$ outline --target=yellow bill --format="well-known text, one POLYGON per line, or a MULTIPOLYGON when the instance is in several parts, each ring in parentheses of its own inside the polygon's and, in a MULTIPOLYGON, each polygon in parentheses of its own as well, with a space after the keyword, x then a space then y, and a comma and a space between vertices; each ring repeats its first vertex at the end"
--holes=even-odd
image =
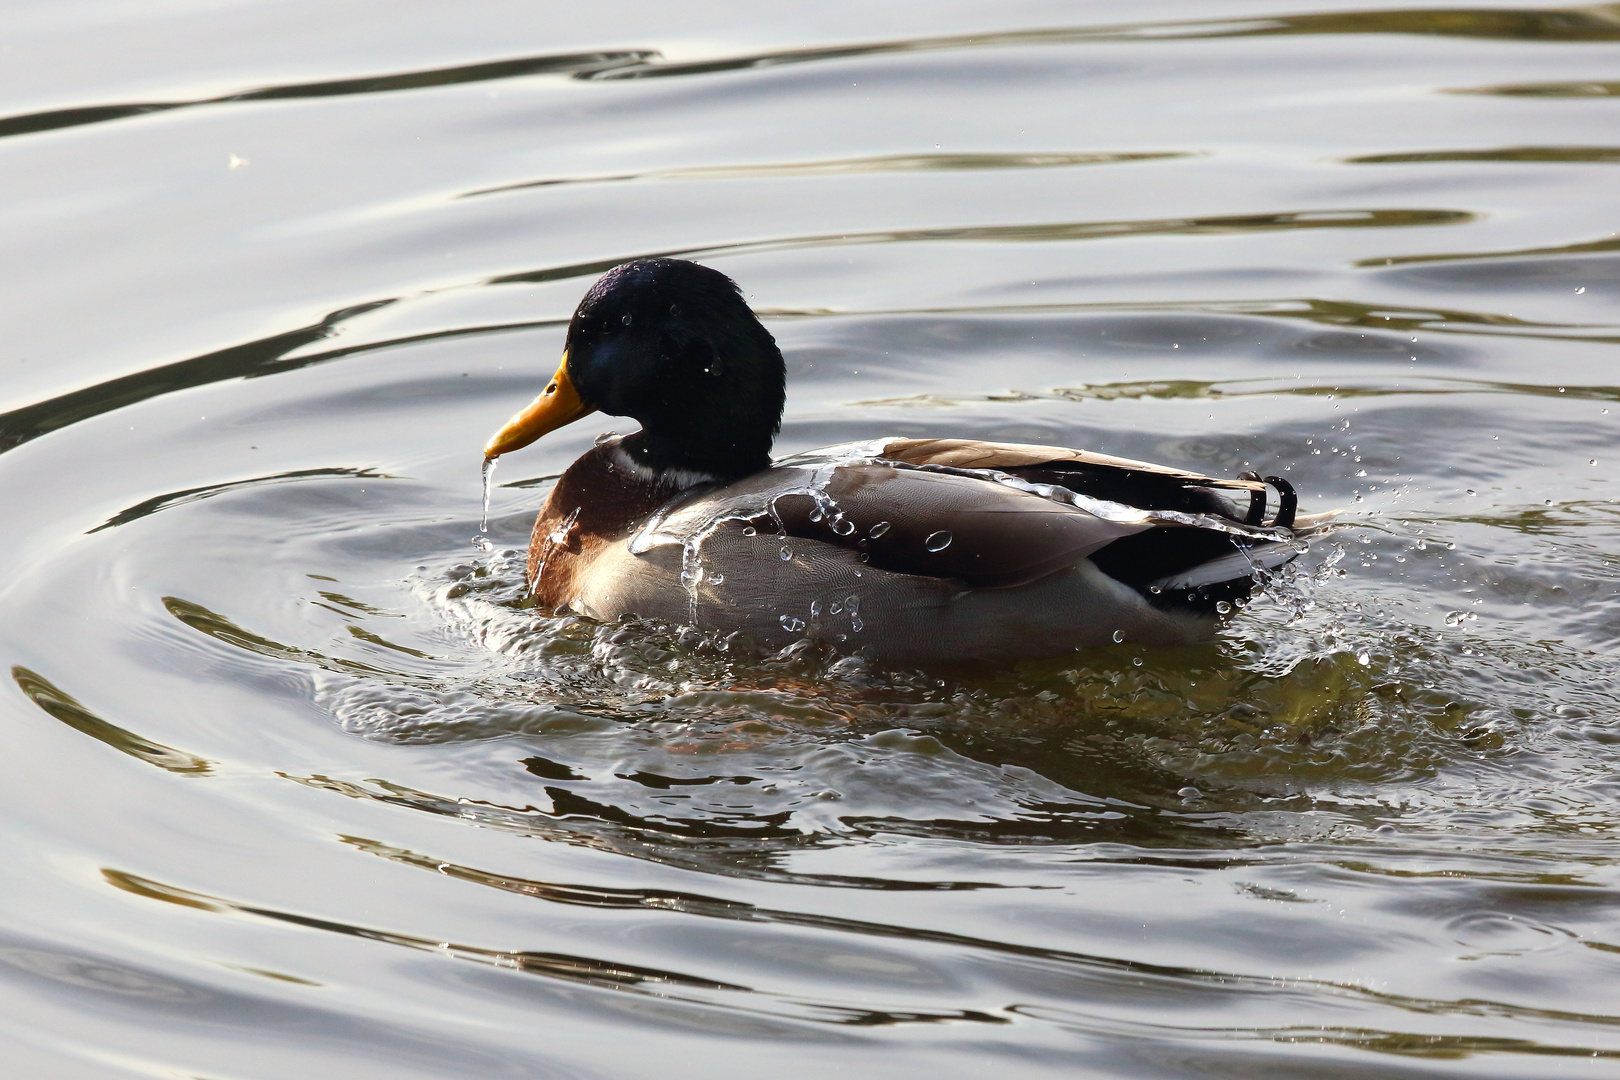
POLYGON ((528 406, 509 420, 487 443, 483 453, 487 460, 526 446, 548 433, 595 411, 595 407, 584 403, 571 383, 567 371, 568 358, 566 351, 555 374, 544 391, 528 406))

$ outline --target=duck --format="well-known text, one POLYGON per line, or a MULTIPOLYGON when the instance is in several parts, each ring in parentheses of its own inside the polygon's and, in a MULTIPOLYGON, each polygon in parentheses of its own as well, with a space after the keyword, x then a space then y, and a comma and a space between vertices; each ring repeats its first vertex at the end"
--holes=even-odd
POLYGON ((694 628, 716 640, 781 650, 803 640, 875 662, 913 665, 1053 656, 1124 641, 1157 649, 1206 641, 1250 596, 1256 577, 1295 558, 1320 520, 1298 515, 1296 494, 1286 479, 1246 473, 1228 479, 1077 449, 953 438, 878 438, 772 459, 787 394, 784 355, 729 276, 713 268, 676 258, 643 258, 610 268, 588 289, 569 322, 561 363, 541 394, 497 431, 484 448, 486 465, 594 412, 633 418, 641 427, 629 435, 605 435, 557 478, 534 522, 527 559, 528 590, 536 608, 612 623, 630 616, 694 628), (1278 493, 1278 508, 1266 521, 1270 490, 1278 493))

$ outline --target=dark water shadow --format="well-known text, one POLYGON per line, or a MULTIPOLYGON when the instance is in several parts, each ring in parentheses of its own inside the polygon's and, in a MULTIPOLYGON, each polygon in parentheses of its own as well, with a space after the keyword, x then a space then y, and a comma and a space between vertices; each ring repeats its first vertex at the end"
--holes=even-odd
POLYGON ((1467 95, 1491 95, 1517 97, 1580 98, 1620 96, 1620 82, 1584 81, 1569 81, 1565 82, 1553 82, 1506 84, 1469 88, 1457 88, 1443 91, 1450 94, 1467 95))
POLYGON ((643 50, 598 52, 525 57, 450 67, 304 83, 277 85, 240 91, 214 97, 181 101, 117 104, 79 107, 0 117, 0 138, 68 128, 161 112, 213 104, 322 98, 404 91, 545 74, 576 74, 601 71, 616 65, 647 61, 653 54, 643 50))
MULTIPOLYGON (((1120 325, 1149 315, 1164 331, 1142 344, 1159 349, 1174 343, 1187 347, 1193 345, 1192 337, 1208 338, 1211 343, 1240 342, 1246 354, 1256 329, 1241 324, 1255 318, 1271 324, 1305 322, 1340 328, 1354 328, 1376 331, 1385 339, 1380 350, 1403 362, 1415 353, 1426 359, 1436 359, 1430 346, 1411 344, 1410 333, 1516 337, 1609 344, 1620 342, 1620 336, 1572 332, 1612 326, 1606 323, 1563 323, 1539 321, 1504 313, 1445 307, 1410 307, 1397 303, 1373 303, 1310 297, 1282 297, 1238 300, 1185 300, 1133 303, 1107 301, 1098 303, 964 304, 950 306, 877 309, 757 309, 762 318, 892 318, 923 317, 939 320, 1005 315, 1029 316, 1070 314, 1100 319, 1112 316, 1120 325), (1169 325, 1181 315, 1195 320, 1186 325, 1169 325)), ((1345 349, 1359 362, 1374 359, 1365 346, 1345 349)), ((1424 284, 1441 283, 1440 273, 1422 271, 1424 284)), ((1108 344, 1123 345, 1127 339, 1117 334, 1104 334, 1108 344)), ((1548 273, 1546 262, 1536 263, 1535 274, 1548 273)), ((1405 276, 1413 271, 1398 271, 1381 277, 1405 276)), ((919 323, 915 335, 921 340, 924 324, 919 323)))
POLYGON ((1620 251, 1620 236, 1612 236, 1599 240, 1549 246, 1488 251, 1423 254, 1366 258, 1353 263, 1359 267, 1380 267, 1419 263, 1518 258, 1540 256, 1582 255, 1620 251))
POLYGON ((1166 380, 1092 384, 1055 388, 1047 392, 1021 391, 1010 394, 925 394, 848 402, 848 407, 886 407, 910 405, 955 406, 965 404, 1015 401, 1218 400, 1274 396, 1337 399, 1417 398, 1454 395, 1499 394, 1612 402, 1620 400, 1620 386, 1560 386, 1426 376, 1420 380, 1404 379, 1399 387, 1356 385, 1350 381, 1310 386, 1279 386, 1274 379, 1260 378, 1214 382, 1191 380, 1166 380))
POLYGON ((847 1004, 808 1000, 735 983, 668 970, 579 955, 537 951, 505 950, 428 938, 236 902, 188 890, 115 869, 102 868, 103 879, 123 892, 196 910, 253 917, 356 938, 598 989, 644 994, 663 1001, 842 1026, 866 1027, 945 1022, 1009 1023, 1009 1019, 976 1010, 869 1009, 847 1004))
POLYGON ((1399 228, 1467 224, 1478 216, 1466 210, 1420 209, 1341 209, 1182 218, 1037 223, 1013 225, 954 226, 916 229, 878 230, 773 238, 663 251, 502 275, 488 279, 489 284, 536 283, 602 272, 631 258, 716 256, 813 248, 892 243, 947 242, 987 242, 1016 243, 1069 241, 1140 236, 1246 234, 1328 228, 1399 228))
MULTIPOLYGON (((1054 242, 1156 235, 1228 235, 1329 228, 1399 228, 1462 224, 1476 219, 1472 212, 1440 209, 1331 210, 1206 217, 952 227, 875 231, 774 238, 625 255, 490 277, 477 285, 532 284, 600 274, 634 257, 703 257, 850 245, 931 242, 1054 242)), ((337 309, 315 323, 199 356, 139 371, 0 414, 0 453, 77 422, 172 392, 230 380, 276 374, 392 346, 478 334, 566 325, 567 319, 536 320, 425 332, 385 341, 288 356, 295 351, 330 337, 342 323, 400 301, 396 296, 337 309)))
POLYGON ((1517 146, 1472 150, 1451 150, 1393 153, 1357 156, 1340 159, 1347 164, 1393 164, 1462 162, 1575 163, 1620 163, 1620 147, 1590 146, 1517 146))
MULTIPOLYGON (((122 892, 195 910, 268 920, 604 990, 645 994, 667 1001, 844 1027, 887 1027, 915 1023, 966 1022, 1001 1025, 1020 1015, 1097 1035, 1225 1041, 1236 1040, 1339 1045, 1399 1057, 1446 1060, 1486 1053, 1592 1058, 1593 1048, 1477 1035, 1442 1035, 1323 1024, 1210 1026, 1134 1020, 1107 1010, 1084 1009, 1084 1000, 1141 1002, 1146 994, 1172 1002, 1218 1008, 1299 1006, 1300 998, 1351 1002, 1411 1015, 1508 1016, 1518 1019, 1613 1026, 1616 1017, 1529 1008, 1487 999, 1446 1001, 1380 992, 1355 984, 1305 978, 1283 979, 1156 964, 993 941, 949 933, 810 916, 793 925, 965 949, 1050 967, 1070 983, 1064 995, 1082 1008, 1032 1003, 989 1012, 978 1009, 866 1008, 844 997, 836 1003, 690 974, 572 954, 500 949, 432 939, 227 900, 105 867, 102 879, 122 892)), ((528 886, 551 887, 524 879, 463 876, 466 880, 548 900, 557 896, 528 892, 528 886)), ((390 849, 371 852, 435 870, 411 853, 390 849)), ((1620 1058, 1620 1052, 1598 1050, 1595 1056, 1620 1058)), ((677 907, 674 914, 711 914, 677 907)))
POLYGON ((394 302, 392 298, 338 309, 316 323, 188 359, 143 370, 0 414, 0 453, 70 424, 177 390, 187 389, 232 379, 251 377, 303 366, 312 360, 282 360, 285 354, 327 337, 343 321, 394 302))
POLYGON ((441 339, 566 325, 567 319, 538 320, 447 329, 407 335, 385 341, 338 348, 293 357, 286 355, 329 337, 333 330, 348 320, 397 302, 396 297, 338 309, 314 324, 195 357, 132 373, 0 414, 0 455, 38 437, 82 421, 174 392, 223 382, 278 374, 384 348, 441 339))
POLYGON ((576 76, 591 79, 645 78, 696 75, 884 55, 975 48, 1007 48, 1099 42, 1142 42, 1279 36, 1369 34, 1436 36, 1550 42, 1606 42, 1620 40, 1620 19, 1615 4, 1557 9, 1422 9, 1351 11, 1224 19, 1129 23, 1088 27, 1061 27, 915 38, 839 46, 802 48, 672 64, 648 60, 576 76))
POLYGON ((1156 152, 952 153, 888 155, 814 161, 702 166, 580 177, 563 177, 523 181, 465 192, 455 197, 463 198, 543 187, 648 180, 705 180, 758 179, 872 173, 930 171, 970 171, 1048 168, 1127 163, 1199 156, 1187 151, 1156 152))
POLYGON ((1415 35, 1548 42, 1586 43, 1620 41, 1620 16, 1616 4, 1550 9, 1421 9, 1353 11, 1267 16, 1251 18, 1130 23, 1085 27, 1062 27, 964 34, 782 50, 676 63, 662 63, 657 49, 635 49, 532 56, 429 69, 252 88, 203 99, 90 105, 0 117, 0 138, 44 132, 205 105, 323 98, 404 91, 545 74, 562 74, 586 80, 690 76, 907 53, 1107 42, 1138 42, 1308 35, 1415 35))
MULTIPOLYGON (((381 668, 361 661, 327 655, 319 652, 281 643, 246 630, 226 617, 203 606, 177 597, 165 596, 162 600, 165 609, 181 623, 221 643, 269 659, 297 663, 328 671, 367 675, 394 684, 426 683, 429 676, 381 668)), ((430 660, 437 658, 378 639, 372 642, 409 655, 430 660)), ((350 635, 363 640, 377 639, 360 628, 350 626, 350 635)))
POLYGON ((168 771, 184 775, 206 775, 212 771, 213 763, 201 757, 154 742, 97 716, 73 697, 37 673, 18 664, 11 668, 11 675, 24 694, 50 716, 120 752, 168 771))
POLYGON ((392 476, 367 468, 326 467, 295 470, 258 477, 192 488, 149 498, 122 511, 86 532, 91 534, 139 520, 165 509, 196 502, 239 488, 264 486, 269 484, 293 482, 314 478, 331 478, 335 477, 372 480, 396 479, 392 476))

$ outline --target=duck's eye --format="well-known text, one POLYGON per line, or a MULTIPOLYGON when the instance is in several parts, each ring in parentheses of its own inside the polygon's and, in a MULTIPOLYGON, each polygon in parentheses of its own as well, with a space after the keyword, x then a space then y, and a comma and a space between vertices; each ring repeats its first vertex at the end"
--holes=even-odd
POLYGON ((632 325, 632 315, 627 312, 621 316, 621 323, 626 326, 632 325))

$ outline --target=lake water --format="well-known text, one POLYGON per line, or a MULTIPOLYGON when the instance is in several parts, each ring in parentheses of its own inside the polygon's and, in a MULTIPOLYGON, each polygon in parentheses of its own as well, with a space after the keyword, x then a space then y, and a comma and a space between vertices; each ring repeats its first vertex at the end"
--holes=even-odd
POLYGON ((8 1077, 522 1077, 1599 1077, 1620 1073, 1620 445, 1620 6, 1435 8, 1239 2, 592 5, 43 0, 8 5, 0 34, 0 567, 0 1051, 8 1077), (886 674, 800 650, 753 659, 694 644, 676 628, 544 618, 519 605, 527 528, 552 478, 615 421, 597 416, 500 463, 487 553, 476 549, 482 441, 545 384, 575 302, 602 269, 651 253, 691 256, 737 278, 787 354, 790 392, 779 453, 883 435, 951 435, 1071 445, 1215 473, 1278 472, 1343 521, 1206 647, 1162 654, 1127 646, 1008 667, 886 674))

